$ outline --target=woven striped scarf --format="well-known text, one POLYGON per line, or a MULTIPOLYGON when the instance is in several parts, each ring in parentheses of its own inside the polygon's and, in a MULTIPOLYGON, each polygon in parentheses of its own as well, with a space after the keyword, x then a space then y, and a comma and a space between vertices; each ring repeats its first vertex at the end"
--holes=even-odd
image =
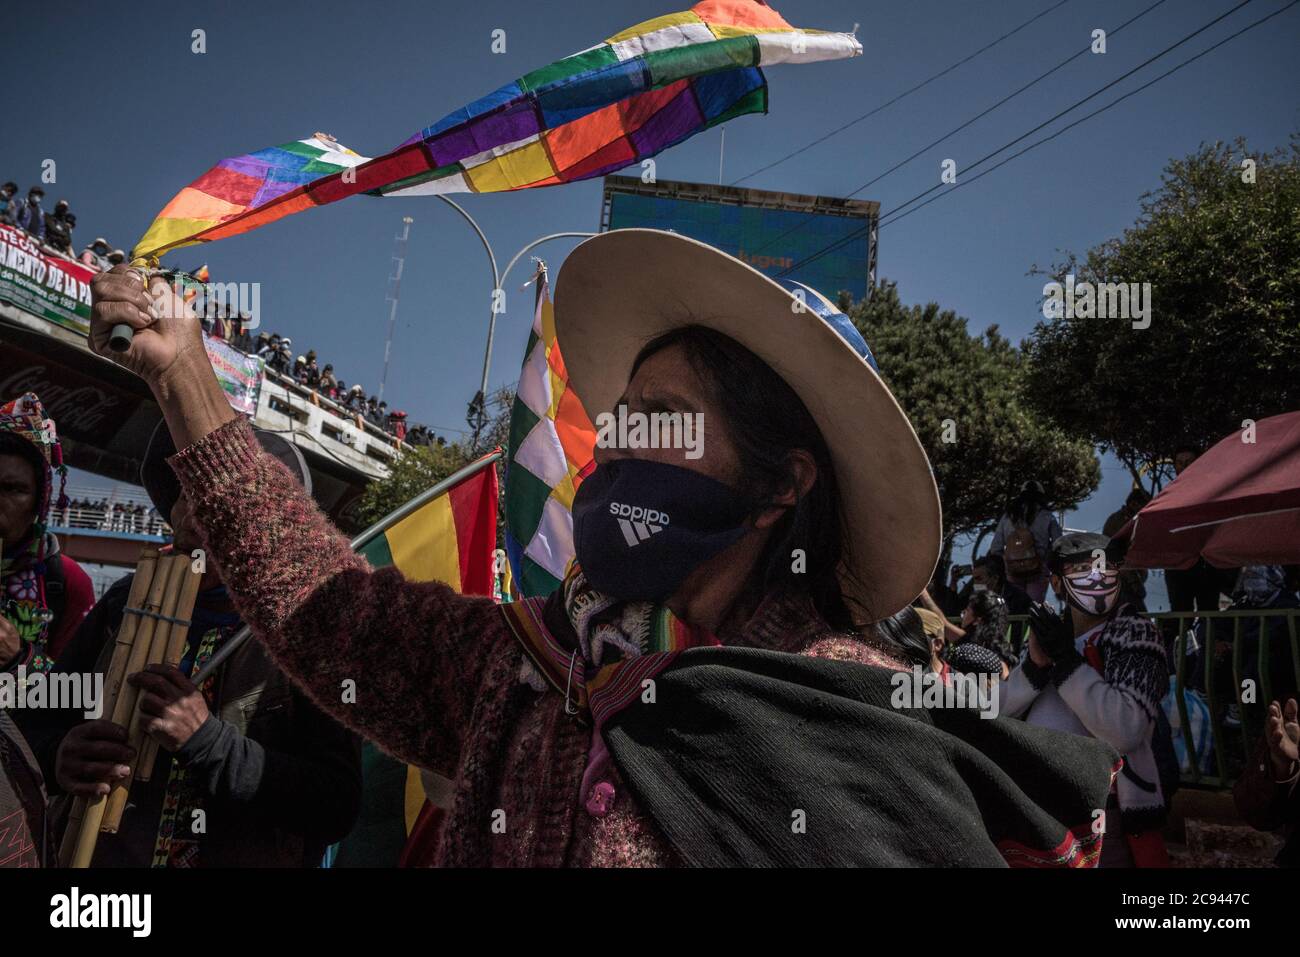
POLYGON ((543 678, 566 696, 566 709, 598 728, 642 693, 645 683, 667 668, 682 650, 696 646, 721 644, 712 634, 678 620, 667 608, 646 602, 621 602, 591 588, 576 564, 563 583, 564 604, 571 630, 552 627, 543 616, 547 598, 530 598, 502 605, 508 625, 543 678))

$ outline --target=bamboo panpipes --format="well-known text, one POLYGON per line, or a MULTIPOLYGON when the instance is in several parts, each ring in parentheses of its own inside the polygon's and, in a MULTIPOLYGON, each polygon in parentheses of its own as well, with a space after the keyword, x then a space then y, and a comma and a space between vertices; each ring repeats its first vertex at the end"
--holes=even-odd
MULTIPOLYGON (((182 554, 163 557, 155 577, 155 584, 161 578, 163 585, 158 604, 149 606, 165 619, 176 617, 182 583, 190 568, 190 557, 182 554)), ((131 661, 138 664, 128 669, 128 675, 141 671, 146 665, 161 662, 165 651, 164 644, 168 628, 159 626, 160 618, 149 616, 141 625, 133 648, 131 661)), ((144 751, 144 744, 147 739, 143 729, 144 722, 137 706, 139 693, 137 688, 128 684, 122 690, 117 704, 127 703, 120 724, 128 729, 128 745, 135 750, 137 768, 144 751)), ((129 795, 131 779, 118 784, 109 794, 100 830, 106 833, 116 833, 129 795)), ((187 617, 192 609, 183 609, 187 617)))
MULTIPOLYGON (((188 633, 188 623, 202 575, 191 570, 191 558, 183 554, 160 556, 154 549, 145 549, 140 557, 104 686, 104 710, 115 724, 128 730, 128 744, 136 750, 135 771, 146 769, 141 781, 149 779, 145 760, 151 769, 157 746, 151 753, 145 747, 154 743, 143 733, 144 721, 138 711, 138 690, 125 680, 152 662, 180 663, 188 633)), ((130 777, 104 797, 76 800, 59 854, 62 866, 89 867, 100 832, 116 833, 129 792, 130 777)))
MULTIPOLYGON (((79 797, 75 800, 60 850, 59 861, 61 866, 84 868, 89 866, 105 808, 106 796, 101 795, 93 798, 79 797)), ((118 721, 118 702, 141 619, 136 613, 126 613, 119 628, 111 661, 104 683, 103 713, 118 721)), ((141 608, 150 594, 156 575, 159 555, 154 548, 145 548, 139 556, 128 598, 128 608, 141 608)))
MULTIPOLYGON (((178 620, 167 623, 166 635, 160 634, 155 637, 155 645, 163 644, 162 662, 168 666, 179 667, 185 652, 189 631, 189 624, 184 620, 178 620)), ((190 567, 182 581, 179 597, 173 617, 187 620, 192 613, 202 576, 190 567)), ((158 752, 157 740, 145 736, 143 754, 138 757, 135 780, 146 783, 150 780, 158 752)), ((136 718, 142 718, 137 707, 136 718)))

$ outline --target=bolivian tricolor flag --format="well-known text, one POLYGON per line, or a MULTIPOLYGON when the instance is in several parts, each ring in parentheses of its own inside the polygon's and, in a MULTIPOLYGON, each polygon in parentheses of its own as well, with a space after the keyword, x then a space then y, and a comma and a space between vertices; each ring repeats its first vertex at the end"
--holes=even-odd
MULTIPOLYGON (((462 594, 493 595, 498 489, 496 462, 503 456, 499 449, 477 461, 379 523, 357 549, 375 567, 395 566, 411 581, 442 581, 462 594)), ((362 748, 363 802, 359 821, 350 835, 337 845, 331 866, 392 867, 399 863, 426 864, 441 811, 428 801, 417 767, 404 765, 366 741, 362 748)))
POLYGON ((494 452, 477 471, 377 535, 358 550, 375 568, 395 566, 411 581, 441 581, 463 594, 491 596, 493 592, 494 561, 498 483, 494 463, 499 454, 494 452))

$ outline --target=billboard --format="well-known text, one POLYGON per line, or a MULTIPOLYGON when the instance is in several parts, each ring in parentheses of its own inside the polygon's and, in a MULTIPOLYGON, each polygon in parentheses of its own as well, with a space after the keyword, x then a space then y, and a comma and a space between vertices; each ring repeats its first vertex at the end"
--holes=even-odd
POLYGON ((670 230, 711 245, 743 260, 772 278, 793 279, 812 287, 834 301, 842 289, 856 300, 865 298, 875 278, 876 237, 880 206, 876 202, 738 188, 725 186, 662 181, 647 184, 635 177, 609 176, 605 178, 601 230, 639 227, 670 230))

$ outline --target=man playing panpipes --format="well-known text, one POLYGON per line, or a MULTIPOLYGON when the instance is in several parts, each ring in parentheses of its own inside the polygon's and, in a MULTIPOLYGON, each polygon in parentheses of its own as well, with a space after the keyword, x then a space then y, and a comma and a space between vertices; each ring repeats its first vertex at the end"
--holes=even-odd
MULTIPOLYGON (((243 866, 316 866, 327 846, 349 833, 359 812, 361 795, 360 754, 356 739, 297 692, 256 643, 247 643, 197 689, 186 676, 194 673, 243 625, 214 564, 207 559, 180 668, 155 663, 127 679, 138 688, 144 730, 162 750, 149 781, 134 781, 118 833, 99 835, 93 866, 144 867, 243 866)), ((54 794, 93 797, 128 779, 140 757, 127 745, 127 732, 107 719, 85 721, 79 711, 29 712, 22 725, 54 794)), ((60 660, 58 671, 106 672, 133 578, 129 575, 113 585, 86 618, 60 660)), ((165 458, 175 452, 165 427, 160 425, 151 440, 140 478, 159 513, 170 516, 176 552, 190 554, 199 547, 188 504, 165 458)), ((294 446, 272 433, 263 433, 263 444, 305 485, 311 478, 294 446)), ((51 817, 63 817, 57 804, 51 817)))

